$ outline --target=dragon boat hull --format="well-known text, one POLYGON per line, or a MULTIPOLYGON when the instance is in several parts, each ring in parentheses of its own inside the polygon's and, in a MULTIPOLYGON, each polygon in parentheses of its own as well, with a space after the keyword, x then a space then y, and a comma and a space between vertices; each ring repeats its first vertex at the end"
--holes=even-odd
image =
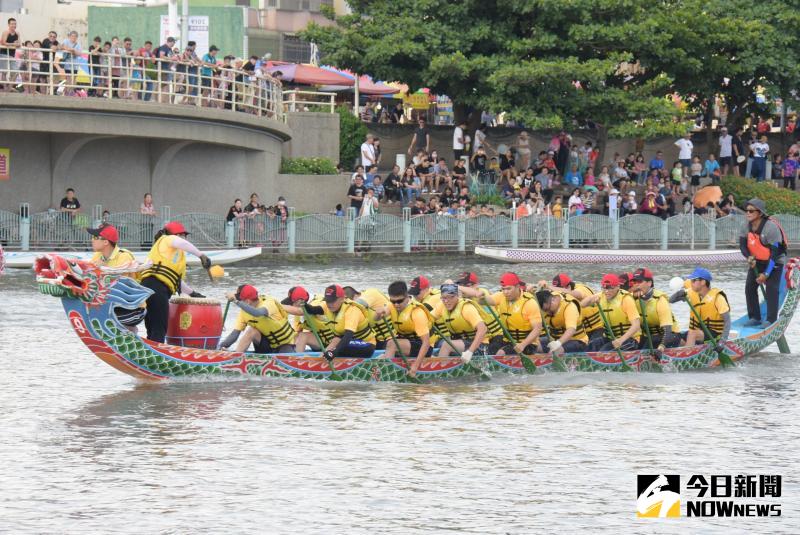
MULTIPOLYGON (((259 354, 190 348, 149 341, 123 328, 111 311, 116 306, 132 307, 141 303, 151 292, 130 279, 84 267, 80 274, 54 275, 51 270, 36 269, 41 292, 60 297, 71 325, 84 344, 100 359, 118 370, 144 381, 157 381, 186 378, 222 379, 240 377, 273 377, 330 380, 332 373, 327 361, 317 354, 259 354)), ((738 337, 724 343, 724 352, 735 362, 762 350, 782 337, 791 320, 799 299, 800 259, 793 259, 787 265, 785 273, 787 288, 777 322, 762 330, 742 329, 738 337)), ((468 365, 453 357, 425 358, 417 373, 418 380, 424 382, 480 377, 489 374, 528 374, 518 356, 486 356, 476 355, 468 365)), ((708 345, 667 349, 658 359, 645 350, 623 352, 626 364, 633 370, 640 372, 679 371, 711 368, 721 365, 717 353, 708 345)), ((332 364, 338 376, 346 380, 372 382, 411 382, 401 358, 385 359, 379 351, 375 357, 367 359, 336 358, 332 364)), ((562 359, 568 370, 584 372, 623 371, 622 361, 616 352, 566 353, 562 359)), ((539 374, 555 370, 553 359, 544 354, 532 357, 539 374)))

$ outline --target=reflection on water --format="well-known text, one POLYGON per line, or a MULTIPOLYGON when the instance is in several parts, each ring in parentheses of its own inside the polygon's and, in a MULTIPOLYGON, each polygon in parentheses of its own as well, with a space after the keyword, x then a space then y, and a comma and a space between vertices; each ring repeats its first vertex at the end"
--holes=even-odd
MULTIPOLYGON (((734 370, 655 374, 553 374, 541 377, 496 377, 491 382, 420 385, 324 383, 295 380, 238 381, 141 385, 96 360, 69 330, 57 300, 38 296, 25 273, 0 278, 0 358, 5 365, 0 381, 2 438, 0 442, 0 532, 106 532, 412 533, 416 532, 519 533, 585 530, 621 532, 662 530, 663 523, 635 520, 636 473, 776 473, 784 475, 784 515, 781 519, 736 521, 683 519, 670 523, 671 531, 700 532, 796 532, 796 516, 800 511, 800 486, 796 483, 800 362, 798 355, 778 355, 774 347, 734 370)), ((298 279, 318 292, 331 281, 384 288, 396 275, 408 280, 419 272, 378 265, 359 268, 231 269, 228 283, 201 290, 218 298, 230 286, 247 281, 279 296, 298 279)), ((741 272, 732 269, 715 272, 738 314, 745 310, 740 296, 741 272)), ((465 265, 489 281, 495 280, 506 266, 465 265)), ((519 268, 528 281, 553 274, 553 268, 519 268)), ((435 281, 455 274, 444 264, 423 270, 435 281)), ((596 267, 572 270, 575 277, 598 277, 596 267)), ((684 268, 662 270, 661 285, 684 268)), ((786 337, 795 348, 800 337, 793 328, 786 337)))

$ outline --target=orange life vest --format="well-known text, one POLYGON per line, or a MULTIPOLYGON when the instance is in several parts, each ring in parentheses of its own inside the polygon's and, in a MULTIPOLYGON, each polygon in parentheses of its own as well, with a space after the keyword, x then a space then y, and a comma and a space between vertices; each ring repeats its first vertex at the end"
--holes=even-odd
POLYGON ((786 251, 788 247, 788 241, 784 230, 775 218, 763 217, 756 231, 750 230, 747 235, 747 248, 750 254, 758 261, 769 261, 771 254, 771 247, 763 243, 761 236, 764 227, 768 221, 772 221, 778 228, 782 237, 782 241, 780 245, 782 252, 786 251))

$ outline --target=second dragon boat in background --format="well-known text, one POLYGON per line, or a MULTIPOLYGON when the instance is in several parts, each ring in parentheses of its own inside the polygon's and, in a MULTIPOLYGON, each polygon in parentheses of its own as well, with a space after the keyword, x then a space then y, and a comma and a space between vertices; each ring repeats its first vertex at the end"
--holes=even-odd
POLYGON ((636 265, 663 264, 685 264, 689 265, 708 264, 722 264, 742 261, 741 251, 732 249, 718 250, 669 250, 647 249, 614 250, 608 249, 546 249, 485 247, 475 246, 475 254, 481 256, 511 263, 594 264, 613 264, 636 265))

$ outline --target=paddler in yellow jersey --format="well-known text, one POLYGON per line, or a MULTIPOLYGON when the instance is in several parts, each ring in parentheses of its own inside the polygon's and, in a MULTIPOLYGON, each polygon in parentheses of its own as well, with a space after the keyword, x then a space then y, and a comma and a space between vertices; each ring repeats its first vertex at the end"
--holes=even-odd
POLYGON ((384 317, 389 314, 397 334, 393 343, 387 345, 384 357, 392 359, 397 353, 397 345, 407 359, 414 359, 407 374, 411 377, 415 376, 423 358, 430 356, 432 352, 430 331, 433 324, 433 320, 428 309, 421 303, 409 295, 408 287, 404 281, 395 281, 389 285, 387 292, 392 306, 390 310, 377 312, 379 317, 384 317))
MULTIPOLYGON (((439 289, 432 289, 428 278, 424 276, 418 276, 411 280, 408 286, 408 294, 421 303, 427 308, 429 312, 433 311, 441 302, 439 289)), ((431 334, 431 346, 438 347, 441 343, 437 334, 431 334)), ((442 320, 434 320, 434 323, 439 330, 443 332, 446 327, 442 320)))
POLYGON ((235 352, 245 352, 252 344, 256 353, 264 354, 277 353, 286 353, 294 351, 295 332, 289 323, 288 314, 279 302, 273 297, 265 295, 259 295, 258 291, 254 286, 245 284, 238 287, 236 293, 225 294, 228 300, 235 303, 240 309, 234 329, 220 344, 220 348, 227 348, 237 341, 235 352))
POLYGON ((332 320, 323 315, 304 314, 303 307, 306 303, 317 306, 323 304, 323 298, 315 296, 312 300, 307 290, 301 286, 294 286, 288 292, 288 296, 281 303, 286 311, 297 318, 294 328, 296 333, 295 342, 295 352, 305 352, 307 347, 321 352, 333 338, 333 333, 330 327, 332 320), (312 325, 320 339, 319 341, 311 329, 312 325))
POLYGON ((480 290, 467 287, 459 287, 463 294, 468 297, 477 297, 490 306, 494 306, 502 324, 511 336, 511 340, 505 339, 502 347, 496 347, 492 343, 488 349, 490 354, 503 355, 512 353, 529 355, 541 350, 540 337, 542 330, 542 320, 540 308, 534 296, 525 291, 526 286, 515 273, 507 272, 501 276, 500 281, 501 291, 488 296, 484 295, 480 290))
POLYGON ((648 348, 651 342, 654 349, 662 351, 666 348, 679 346, 681 342, 679 326, 670 305, 668 294, 654 288, 652 272, 646 268, 639 268, 633 272, 631 279, 631 294, 634 298, 638 309, 642 317, 642 334, 639 345, 640 349, 648 348), (647 341, 647 332, 644 328, 645 318, 649 332, 652 341, 647 341))
MULTIPOLYGON (((726 294, 720 289, 711 287, 712 276, 709 270, 698 267, 687 278, 690 282, 689 288, 679 290, 670 297, 670 303, 686 300, 693 306, 712 335, 718 343, 726 341, 729 335, 731 323, 730 314, 730 309, 726 294)), ((685 347, 705 342, 705 334, 700 323, 694 313, 690 312, 690 325, 685 337, 685 347)))
POLYGON ((180 222, 175 221, 167 223, 156 235, 154 243, 148 255, 151 266, 142 271, 140 283, 154 292, 147 300, 147 314, 145 318, 148 339, 157 342, 164 342, 167 329, 170 297, 175 293, 185 293, 193 297, 203 298, 202 294, 196 292, 183 280, 186 272, 186 260, 185 256, 187 252, 200 258, 203 268, 207 270, 212 266, 210 260, 186 239, 188 233, 180 222))
POLYGON ((368 318, 368 312, 366 307, 347 298, 343 288, 339 285, 330 285, 325 289, 324 302, 320 305, 304 305, 305 311, 310 314, 323 315, 330 319, 330 327, 334 337, 328 344, 324 351, 324 358, 331 360, 336 357, 357 358, 370 358, 375 351, 376 339, 368 318))
MULTIPOLYGON (((488 305, 482 303, 479 297, 469 297, 462 294, 462 296, 470 300, 476 304, 489 332, 490 343, 493 348, 498 348, 504 345, 502 341, 503 336, 502 329, 499 322, 491 313, 488 305)), ((486 288, 479 286, 479 280, 478 275, 474 272, 462 272, 454 282, 460 287, 465 287, 477 290, 485 296, 490 296, 491 292, 486 288)))
MULTIPOLYGON (((117 229, 111 224, 103 224, 95 229, 86 229, 92 237, 91 245, 94 253, 90 261, 99 266, 114 268, 134 268, 136 263, 133 253, 118 246, 119 236, 117 229)), ((114 313, 121 324, 133 332, 137 332, 136 326, 145 318, 146 308, 142 306, 131 310, 121 307, 114 307, 114 313)), ((135 272, 121 274, 138 281, 139 274, 135 272)))
POLYGON ((536 298, 542 312, 543 320, 548 327, 547 331, 552 338, 547 340, 548 353, 555 356, 567 353, 586 352, 588 345, 588 337, 584 329, 581 317, 581 308, 577 299, 568 294, 553 292, 547 289, 541 289, 536 294, 536 298))
MULTIPOLYGON (((553 277, 551 286, 547 286, 546 281, 540 281, 539 286, 540 289, 547 289, 555 293, 564 293, 573 297, 580 303, 585 298, 595 294, 595 292, 588 286, 582 283, 573 281, 569 275, 565 273, 559 273, 553 277)), ((584 329, 590 341, 596 338, 601 338, 604 334, 604 329, 597 305, 581 306, 581 317, 584 329)))
POLYGON ((607 333, 601 338, 591 340, 589 347, 590 351, 607 351, 619 349, 625 351, 635 350, 639 347, 641 319, 633 297, 628 293, 621 290, 621 282, 618 275, 609 273, 603 276, 601 283, 601 292, 581 300, 581 306, 589 306, 597 304, 605 314, 610 328, 613 333, 613 338, 607 333))
POLYGON ((344 291, 347 298, 363 305, 369 310, 369 315, 370 323, 377 340, 376 349, 380 350, 384 350, 388 345, 394 332, 391 321, 388 324, 376 315, 377 311, 382 310, 388 310, 390 306, 389 298, 382 292, 376 288, 367 288, 361 291, 357 290, 351 286, 344 286, 344 291))
MULTIPOLYGON (((479 311, 479 306, 469 299, 459 298, 459 286, 455 284, 444 284, 440 288, 441 303, 432 311, 433 318, 443 320, 446 326, 446 332, 454 347, 459 351, 464 362, 469 362, 476 351, 484 344, 489 344, 488 329, 479 311)), ((449 344, 443 344, 439 351, 439 356, 444 357, 449 356, 452 349, 449 344)))

